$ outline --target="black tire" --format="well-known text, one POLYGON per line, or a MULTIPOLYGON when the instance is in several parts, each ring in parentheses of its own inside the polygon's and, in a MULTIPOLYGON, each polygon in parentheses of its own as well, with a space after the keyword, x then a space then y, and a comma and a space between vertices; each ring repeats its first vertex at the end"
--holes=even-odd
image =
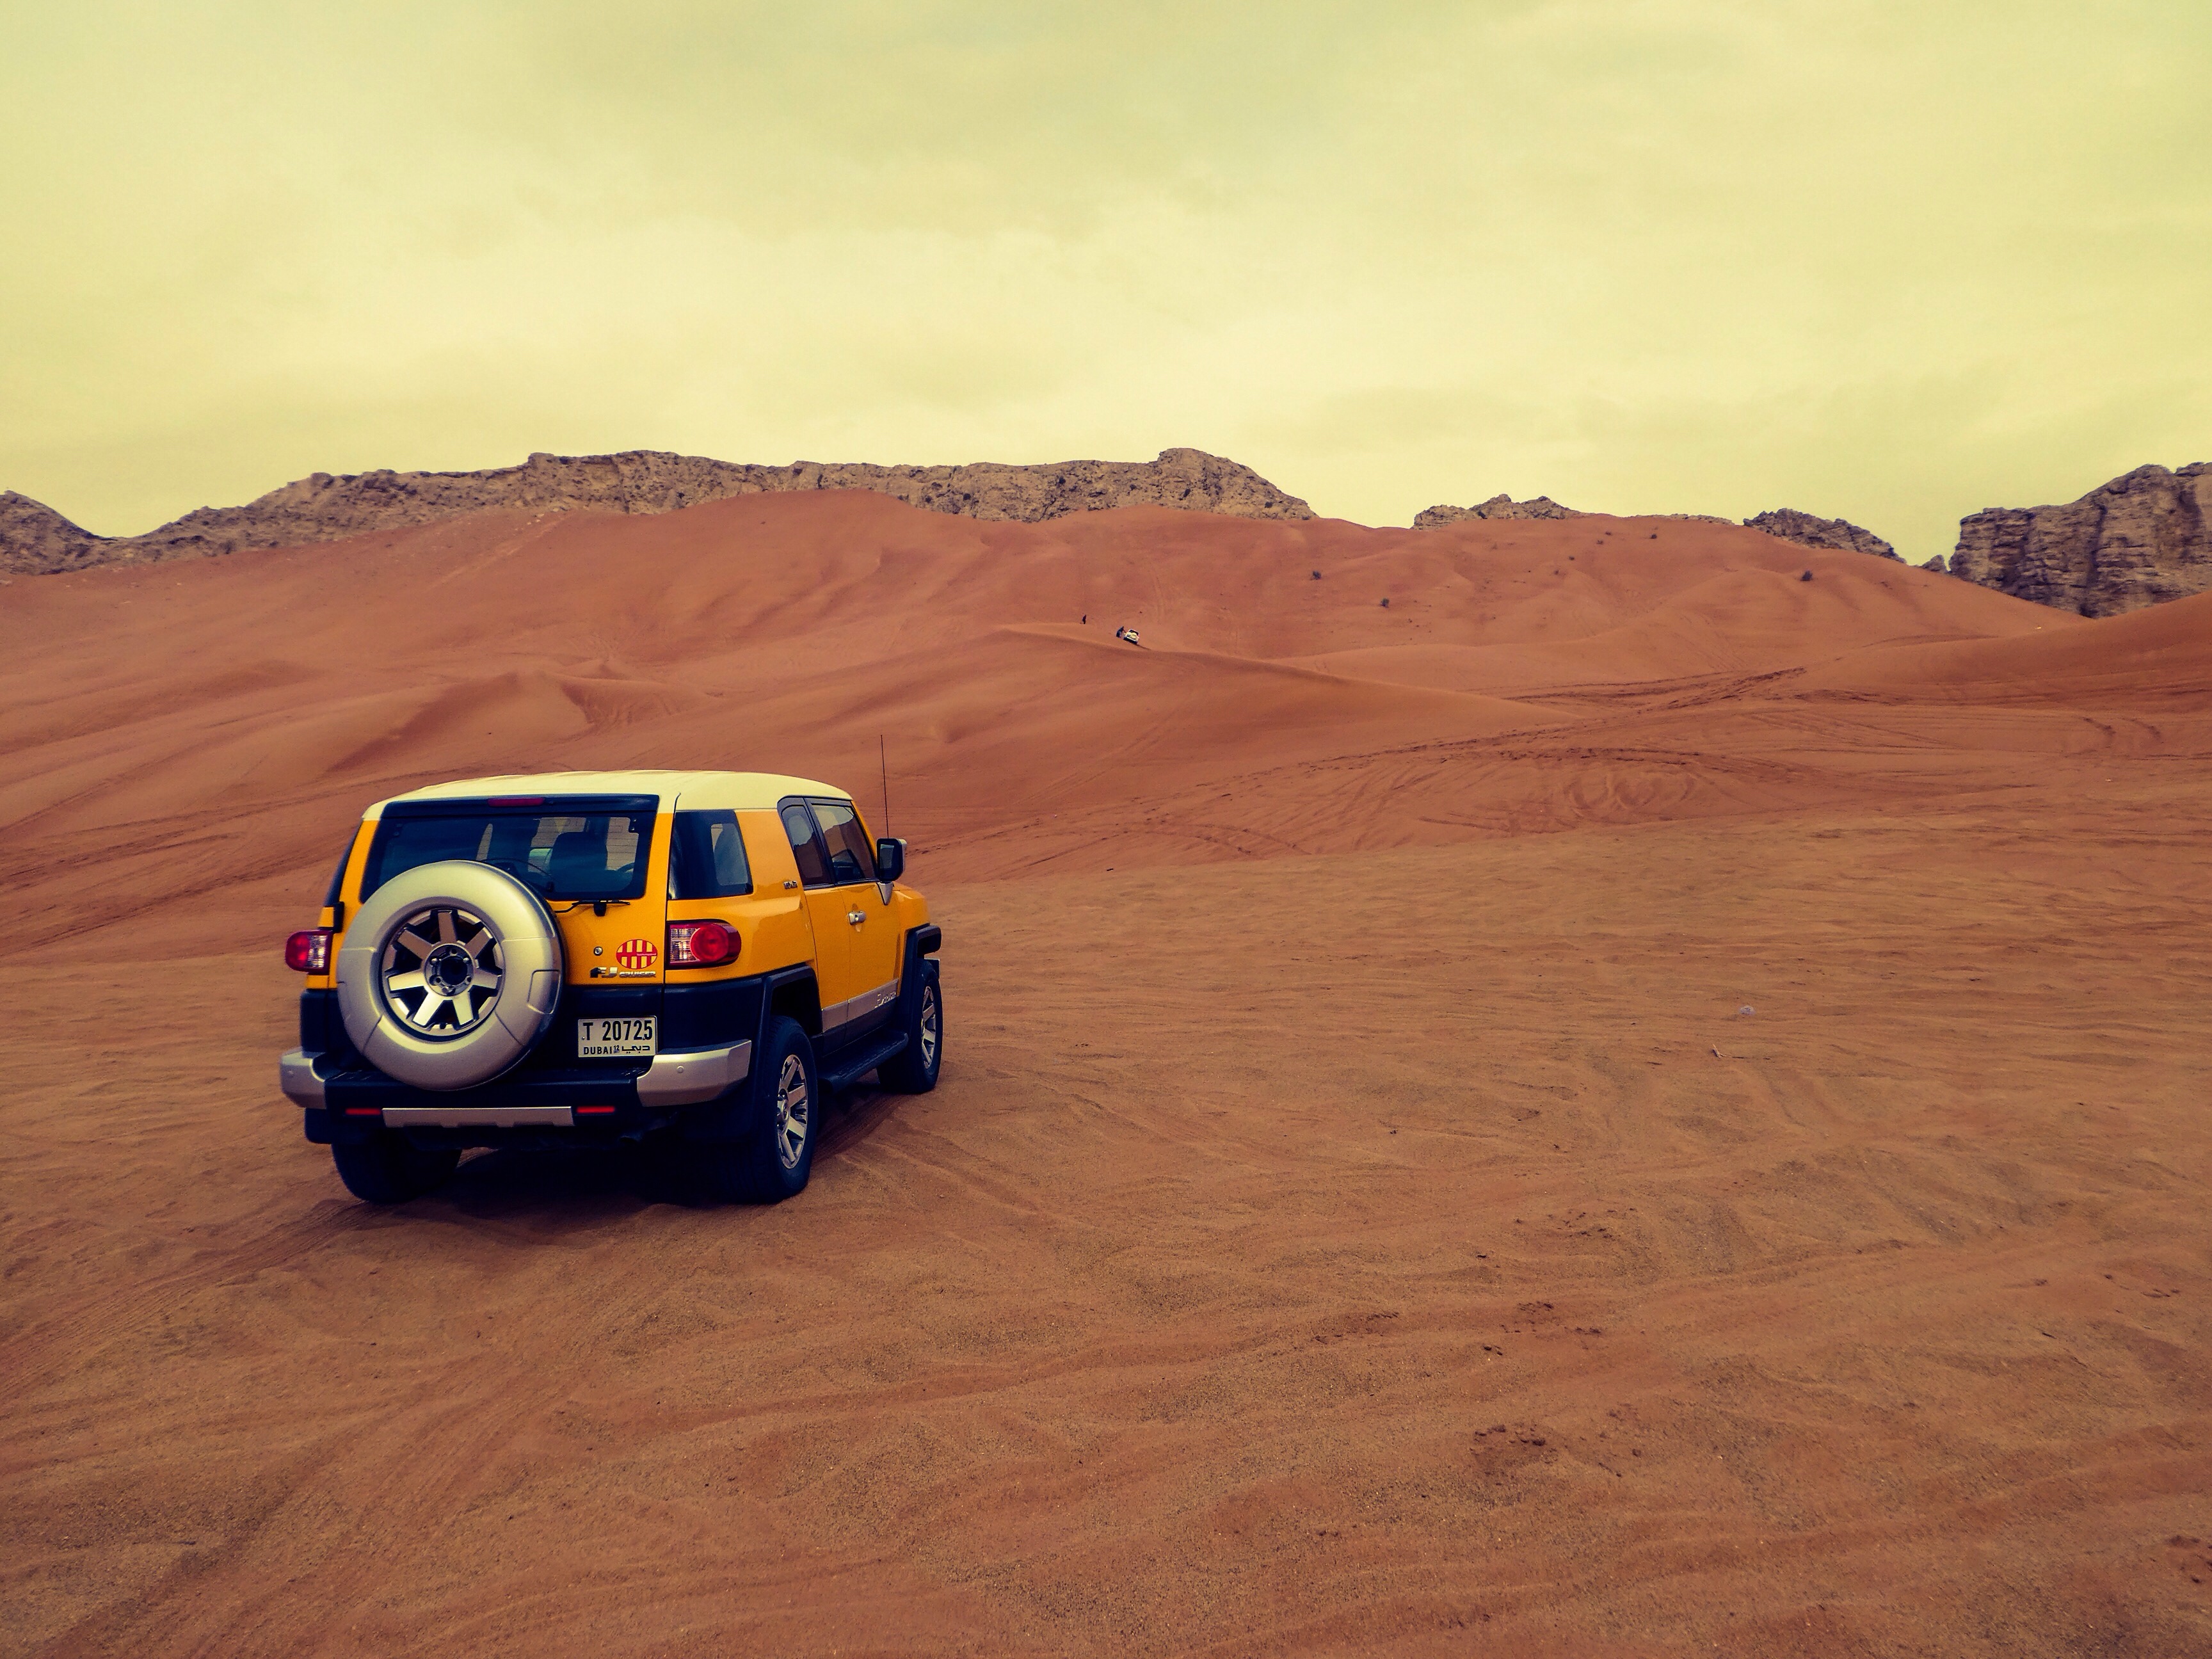
POLYGON ((445 1183, 455 1173, 461 1154, 458 1148, 417 1149, 399 1134, 381 1133, 362 1142, 334 1144, 331 1148, 334 1164, 343 1184, 358 1200, 373 1204, 398 1204, 416 1198, 445 1183))
POLYGON ((878 1067, 878 1078, 885 1090, 906 1093, 927 1093, 936 1086, 943 1055, 943 1004, 938 963, 933 958, 921 958, 914 995, 902 1000, 902 1018, 908 1045, 896 1057, 878 1067))
POLYGON ((691 1173, 697 1189, 708 1201, 775 1203, 797 1194, 807 1186, 825 1102, 811 1043, 801 1025, 787 1017, 771 1019, 764 1049, 752 1078, 757 1127, 741 1141, 709 1143, 685 1149, 695 1155, 691 1173))

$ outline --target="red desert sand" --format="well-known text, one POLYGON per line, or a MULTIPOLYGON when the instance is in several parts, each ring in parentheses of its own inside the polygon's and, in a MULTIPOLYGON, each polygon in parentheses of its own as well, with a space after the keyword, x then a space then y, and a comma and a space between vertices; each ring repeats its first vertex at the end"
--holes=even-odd
POLYGON ((1896 563, 1676 520, 1470 523, 1429 533, 1126 510, 1034 526, 975 523, 848 493, 736 499, 664 517, 487 515, 338 544, 16 581, 0 590, 7 1105, 3 1647, 46 1655, 1340 1654, 2200 1655, 2212 1650, 2212 596, 2093 623, 1896 563), (365 802, 434 779, 540 768, 676 765, 797 770, 877 798, 878 735, 890 753, 892 823, 944 924, 950 1055, 936 1094, 847 1101, 801 1199, 777 1208, 687 1209, 623 1162, 480 1154, 442 1194, 389 1212, 351 1202, 274 1085, 298 988, 277 957, 365 802))

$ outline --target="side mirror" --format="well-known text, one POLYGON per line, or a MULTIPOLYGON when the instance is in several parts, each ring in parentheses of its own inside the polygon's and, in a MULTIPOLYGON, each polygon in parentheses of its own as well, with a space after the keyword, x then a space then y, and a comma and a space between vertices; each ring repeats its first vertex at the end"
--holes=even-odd
POLYGON ((876 860, 878 881, 886 883, 896 881, 903 874, 906 843, 902 838, 884 838, 878 841, 876 846, 876 860))

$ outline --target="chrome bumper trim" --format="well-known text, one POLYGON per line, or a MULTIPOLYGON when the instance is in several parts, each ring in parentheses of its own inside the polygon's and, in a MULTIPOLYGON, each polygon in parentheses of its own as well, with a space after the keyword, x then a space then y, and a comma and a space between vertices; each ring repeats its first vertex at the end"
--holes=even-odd
POLYGON ((712 1100, 749 1075, 753 1042, 748 1040, 724 1048, 659 1053, 635 1085, 640 1104, 649 1109, 693 1104, 712 1100))
POLYGON ((314 1066, 319 1055, 311 1055, 299 1048, 282 1054, 279 1061, 279 1081, 282 1092, 303 1109, 322 1109, 325 1105, 324 1079, 314 1066))
POLYGON ((514 1107, 472 1107, 414 1106, 385 1108, 381 1120, 387 1127, 435 1127, 450 1128, 530 1127, 536 1126, 573 1127, 572 1109, 563 1106, 514 1107))

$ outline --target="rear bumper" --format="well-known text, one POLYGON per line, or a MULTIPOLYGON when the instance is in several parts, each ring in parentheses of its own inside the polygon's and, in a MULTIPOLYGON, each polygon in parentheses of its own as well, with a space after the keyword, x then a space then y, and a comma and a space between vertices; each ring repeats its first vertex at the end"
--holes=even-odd
POLYGON ((279 1060, 279 1080, 281 1091, 295 1103, 307 1109, 322 1109, 325 1105, 325 1079, 317 1063, 323 1058, 296 1048, 283 1054, 279 1060))
POLYGON ((658 1054, 634 1085, 639 1103, 650 1109, 702 1103, 716 1098, 750 1076, 753 1042, 748 1040, 721 1047, 658 1054))
POLYGON ((574 1128, 631 1133, 658 1127, 683 1108, 713 1103, 750 1077, 752 1042, 747 1041, 709 1048, 664 1052, 642 1066, 528 1071, 471 1089, 437 1092, 412 1088, 366 1066, 334 1067, 331 1057, 290 1050, 279 1061, 279 1084, 286 1096, 307 1112, 309 1139, 353 1139, 380 1127, 443 1133, 574 1128))

